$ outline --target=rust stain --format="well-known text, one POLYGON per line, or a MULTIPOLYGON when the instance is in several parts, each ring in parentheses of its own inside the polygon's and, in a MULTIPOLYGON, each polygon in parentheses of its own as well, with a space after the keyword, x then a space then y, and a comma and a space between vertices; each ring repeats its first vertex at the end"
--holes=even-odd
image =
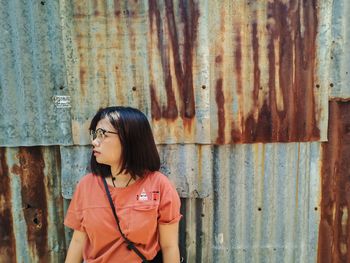
POLYGON ((115 16, 119 16, 121 15, 121 11, 120 2, 119 0, 114 0, 114 14, 115 16))
MULTIPOLYGON (((257 19, 255 11, 253 15, 254 16, 252 26, 252 35, 253 61, 254 65, 253 69, 254 77, 254 86, 252 95, 254 106, 253 112, 246 117, 245 123, 244 140, 239 136, 239 132, 233 129, 231 130, 232 141, 235 143, 239 143, 268 142, 272 140, 272 132, 271 128, 272 120, 271 111, 268 104, 268 100, 265 100, 261 108, 259 110, 259 98, 260 92, 263 88, 260 83, 261 72, 259 66, 259 46, 258 29, 256 19, 257 19), (258 112, 258 118, 256 121, 253 115, 255 110, 259 111, 258 112)), ((270 67, 270 74, 274 74, 274 68, 270 67)))
MULTIPOLYGON (((271 116, 271 121, 270 125, 272 126, 271 131, 271 137, 273 141, 277 141, 277 135, 276 133, 278 129, 277 113, 276 98, 276 94, 275 90, 276 88, 275 84, 276 82, 275 77, 276 79, 275 64, 276 59, 274 39, 279 37, 273 35, 279 34, 279 31, 276 29, 274 24, 271 25, 268 25, 268 29, 270 32, 270 40, 268 44, 268 49, 269 71, 269 79, 268 83, 269 87, 269 98, 268 96, 269 109, 271 116)), ((275 24, 279 19, 278 14, 279 10, 275 11, 274 5, 270 3, 268 9, 272 10, 273 15, 271 14, 270 20, 275 21, 275 24), (277 18, 276 16, 275 12, 277 14, 277 18)))
POLYGON ((237 82, 237 92, 240 96, 242 93, 242 52, 241 37, 240 32, 241 31, 237 30, 236 35, 235 42, 236 40, 236 47, 234 56, 235 60, 235 66, 237 82))
POLYGON ((93 3, 94 16, 99 16, 101 13, 99 10, 98 4, 99 0, 94 0, 93 3))
POLYGON ((217 55, 215 58, 215 62, 218 63, 222 63, 223 59, 222 61, 222 56, 221 55, 217 55))
POLYGON ((23 207, 23 211, 27 227, 27 233, 28 243, 32 251, 37 251, 35 253, 38 257, 40 262, 49 262, 49 258, 47 238, 48 232, 47 225, 48 227, 47 216, 48 218, 47 207, 44 169, 45 165, 42 151, 40 147, 20 147, 17 157, 19 160, 19 166, 15 165, 12 169, 12 172, 18 174, 21 178, 21 194, 23 207))
MULTIPOLYGON (((257 27, 257 23, 255 21, 252 25, 252 37, 253 57, 253 61, 254 65, 253 69, 254 73, 254 86, 252 95, 254 106, 253 113, 248 116, 245 122, 245 130, 244 132, 245 142, 250 143, 254 142, 260 139, 264 139, 264 137, 259 136, 263 130, 262 127, 266 126, 261 126, 255 121, 253 117, 254 111, 258 110, 259 102, 260 80, 259 57, 259 43, 257 27)), ((232 137, 233 135, 232 141, 239 140, 237 136, 237 132, 231 132, 232 137)), ((256 11, 254 15, 256 16, 256 11)), ((268 125, 268 123, 264 123, 268 125)))
MULTIPOLYGON (((155 20, 158 41, 157 46, 160 53, 163 71, 166 94, 167 94, 167 105, 161 108, 161 117, 169 119, 174 119, 179 116, 184 120, 184 124, 189 123, 186 119, 193 119, 195 115, 195 106, 193 82, 193 69, 192 71, 194 51, 196 42, 199 13, 198 4, 193 1, 179 1, 179 7, 182 27, 175 22, 175 11, 172 1, 165 1, 166 21, 162 21, 159 8, 156 0, 149 1, 149 17, 151 28, 151 32, 153 32, 154 18, 155 20), (175 93, 173 89, 173 78, 176 78, 180 99, 178 110, 175 98, 175 93), (166 24, 169 32, 168 36, 163 36, 163 25, 166 24), (175 76, 171 75, 170 67, 173 61, 174 65, 175 76), (180 36, 182 36, 184 42, 180 44, 180 36), (169 58, 169 53, 173 53, 173 59, 169 58), (179 53, 183 49, 183 54, 179 53), (170 43, 166 42, 168 38, 170 43), (170 47, 172 52, 169 51, 170 47)), ((157 102, 152 100, 152 104, 157 102)))
POLYGON ((85 74, 86 76, 86 71, 84 69, 80 69, 80 81, 82 85, 86 83, 85 74))
MULTIPOLYGON (((320 131, 317 125, 315 107, 315 96, 314 92, 315 82, 314 76, 316 51, 317 9, 316 1, 291 1, 287 3, 280 1, 268 2, 267 11, 267 31, 269 35, 268 46, 268 67, 269 77, 268 84, 269 88, 268 97, 258 111, 257 121, 253 116, 258 104, 260 85, 260 71, 258 66, 259 58, 259 40, 257 36, 257 25, 254 18, 252 25, 252 39, 254 70, 254 87, 252 96, 255 109, 245 118, 245 127, 242 142, 271 142, 312 141, 320 139, 320 131)), ((240 69, 238 65, 241 55, 239 51, 239 39, 236 39, 237 45, 236 54, 236 71, 239 84, 240 69)), ((237 131, 231 133, 236 135, 232 140, 237 142, 237 131)), ((242 87, 238 87, 239 92, 242 87)))
MULTIPOLYGON (((138 8, 138 1, 127 1, 123 2, 118 0, 114 0, 114 14, 116 17, 120 17, 135 18, 141 13, 137 12, 141 10, 139 6, 138 8)), ((102 1, 96 0, 97 1, 100 3, 102 1)))
POLYGON ((238 129, 235 128, 235 123, 233 120, 231 123, 231 143, 233 144, 237 143, 241 143, 242 142, 242 138, 241 133, 238 129))
POLYGON ((16 257, 16 249, 15 242, 16 242, 13 230, 13 219, 11 209, 11 190, 9 174, 5 153, 5 148, 0 148, 0 223, 0 262, 17 262, 16 257))
POLYGON ((252 25, 252 41, 253 53, 254 73, 254 81, 253 98, 256 107, 258 104, 258 99, 260 87, 260 78, 259 59, 259 42, 258 35, 257 24, 255 21, 252 25))
MULTIPOLYGON (((295 53, 296 55, 296 84, 295 82, 297 95, 296 104, 296 133, 295 137, 296 140, 305 141, 316 140, 320 138, 320 130, 316 127, 315 112, 315 101, 313 87, 315 87, 314 74, 315 68, 316 36, 317 24, 316 1, 305 1, 303 8, 304 18, 299 15, 298 24, 298 29, 296 33, 295 53), (304 21, 304 25, 300 25, 300 21, 304 21), (302 35, 302 26, 305 30, 302 35)), ((300 14, 300 5, 298 9, 298 14, 300 14)))
POLYGON ((232 141, 235 143, 240 143, 245 142, 243 143, 266 142, 272 142, 271 134, 272 136, 271 125, 272 119, 271 114, 270 107, 269 109, 266 99, 263 105, 260 109, 258 119, 256 122, 252 115, 248 116, 245 122, 245 127, 246 127, 244 135, 244 142, 236 129, 231 130, 232 141))
MULTIPOLYGON (((176 74, 178 81, 182 85, 179 85, 181 98, 184 104, 182 110, 182 116, 185 118, 193 118, 195 115, 195 103, 194 99, 193 78, 193 59, 195 52, 197 34, 198 28, 199 10, 198 3, 192 0, 190 1, 180 0, 180 4, 181 16, 183 22, 185 26, 184 29, 184 49, 185 53, 183 57, 184 59, 183 67, 180 67, 180 57, 176 56, 175 62, 178 68, 176 72, 180 72, 183 74, 176 74), (187 13, 187 7, 190 10, 187 13)), ((173 47, 176 47, 177 51, 179 47, 179 41, 177 41, 177 46, 175 46, 175 40, 176 39, 172 38, 173 47)), ((167 3, 172 3, 172 1, 167 1, 167 3)))
POLYGON ((86 11, 87 9, 83 6, 78 3, 76 3, 72 6, 73 10, 73 17, 76 19, 81 19, 86 17, 87 16, 86 11))
POLYGON ((318 262, 349 262, 350 254, 350 219, 348 215, 350 208, 350 137, 350 102, 331 101, 329 110, 328 143, 322 143, 322 170, 321 168, 322 180, 321 219, 319 228, 318 251, 318 262))
POLYGON ((153 85, 150 85, 151 101, 152 101, 151 106, 151 111, 152 119, 159 120, 161 117, 161 110, 157 100, 155 89, 153 85))
POLYGON ((224 106, 225 104, 225 100, 223 90, 223 79, 218 79, 216 83, 216 101, 218 109, 217 115, 218 113, 218 136, 216 140, 216 143, 219 144, 223 144, 225 141, 225 110, 224 106))
POLYGON ((150 1, 149 4, 150 15, 149 13, 151 28, 152 31, 153 22, 153 18, 155 15, 157 35, 158 39, 157 46, 160 52, 161 60, 163 71, 166 94, 167 94, 167 105, 160 106, 157 100, 156 92, 156 88, 151 84, 151 96, 152 100, 151 102, 152 116, 157 116, 158 119, 163 118, 169 119, 173 120, 177 118, 178 114, 178 109, 176 103, 175 95, 172 86, 172 79, 168 57, 166 56, 166 52, 163 51, 165 45, 163 36, 162 31, 162 22, 159 8, 157 5, 156 1, 150 1), (154 109, 157 112, 153 112, 154 109))

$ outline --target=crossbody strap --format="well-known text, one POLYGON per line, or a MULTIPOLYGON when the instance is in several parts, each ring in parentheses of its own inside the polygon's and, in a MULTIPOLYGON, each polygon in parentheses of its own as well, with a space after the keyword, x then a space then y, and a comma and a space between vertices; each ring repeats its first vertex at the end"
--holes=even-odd
POLYGON ((105 189, 110 205, 111 208, 117 224, 119 232, 121 233, 121 235, 126 243, 129 250, 133 250, 142 260, 143 263, 147 263, 148 261, 142 253, 138 250, 133 242, 128 239, 122 231, 120 226, 120 222, 116 212, 116 210, 110 194, 106 180, 103 176, 102 178, 105 189))

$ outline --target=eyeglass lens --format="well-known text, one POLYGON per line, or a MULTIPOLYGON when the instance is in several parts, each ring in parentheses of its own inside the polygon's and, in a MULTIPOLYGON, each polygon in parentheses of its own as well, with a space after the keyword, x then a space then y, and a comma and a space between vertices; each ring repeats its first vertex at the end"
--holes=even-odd
POLYGON ((90 137, 92 141, 96 139, 96 138, 101 139, 105 138, 104 137, 104 135, 105 131, 99 128, 100 129, 98 129, 95 131, 91 130, 90 133, 90 137))

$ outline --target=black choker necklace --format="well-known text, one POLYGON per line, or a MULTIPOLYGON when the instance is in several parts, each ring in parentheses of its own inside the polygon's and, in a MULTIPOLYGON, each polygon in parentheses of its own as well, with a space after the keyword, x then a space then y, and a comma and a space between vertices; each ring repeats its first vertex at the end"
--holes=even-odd
MULTIPOLYGON (((113 185, 115 188, 116 186, 114 182, 116 179, 115 177, 111 176, 113 185)), ((123 187, 127 187, 131 181, 132 180, 132 176, 130 176, 130 178, 126 185, 123 187)))

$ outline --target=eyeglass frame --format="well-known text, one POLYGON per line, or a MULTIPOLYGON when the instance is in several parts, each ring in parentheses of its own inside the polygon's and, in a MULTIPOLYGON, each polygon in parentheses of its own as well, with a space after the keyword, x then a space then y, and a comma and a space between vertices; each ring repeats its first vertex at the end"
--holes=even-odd
POLYGON ((119 134, 118 132, 114 132, 110 131, 100 128, 96 129, 98 130, 90 130, 90 140, 93 141, 97 139, 99 139, 101 142, 104 138, 105 140, 105 134, 108 133, 115 134, 119 134), (102 134, 101 135, 99 138, 98 133, 102 134))

